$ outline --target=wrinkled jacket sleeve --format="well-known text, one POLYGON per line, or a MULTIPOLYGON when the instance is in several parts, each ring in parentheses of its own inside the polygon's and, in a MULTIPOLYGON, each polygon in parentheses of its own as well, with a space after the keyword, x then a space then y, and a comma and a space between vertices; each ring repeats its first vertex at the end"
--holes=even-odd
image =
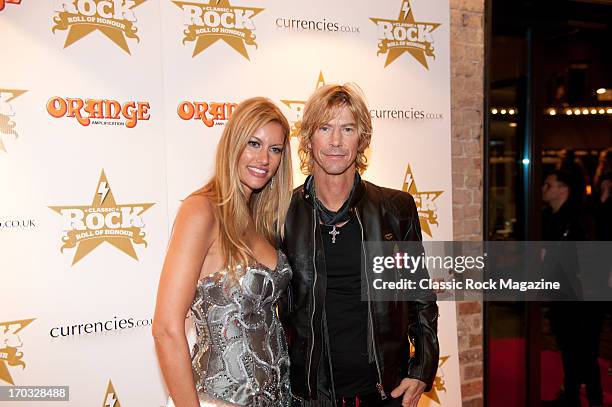
MULTIPOLYGON (((407 335, 414 348, 414 353, 409 359, 406 371, 406 377, 417 379, 425 383, 426 387, 425 391, 431 390, 434 382, 438 366, 439 354, 439 345, 437 333, 438 308, 434 292, 428 292, 408 304, 409 322, 407 335)), ((403 241, 422 241, 422 237, 419 218, 415 203, 411 195, 406 194, 402 197, 410 202, 404 203, 410 206, 409 220, 405 223, 403 241)), ((424 267, 417 272, 421 274, 420 278, 428 278, 428 270, 424 267)))

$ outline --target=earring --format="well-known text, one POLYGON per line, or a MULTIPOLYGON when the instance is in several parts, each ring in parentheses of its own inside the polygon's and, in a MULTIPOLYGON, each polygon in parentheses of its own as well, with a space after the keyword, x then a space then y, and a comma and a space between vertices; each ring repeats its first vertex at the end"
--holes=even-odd
POLYGON ((274 178, 271 178, 269 184, 269 188, 270 190, 273 189, 274 178))

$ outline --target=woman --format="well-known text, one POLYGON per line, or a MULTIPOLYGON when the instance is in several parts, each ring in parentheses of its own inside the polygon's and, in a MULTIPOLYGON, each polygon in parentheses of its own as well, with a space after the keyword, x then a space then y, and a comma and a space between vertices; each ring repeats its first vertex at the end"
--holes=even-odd
POLYGON ((291 278, 291 271, 284 255, 274 247, 277 240, 282 237, 284 221, 291 195, 291 157, 289 145, 289 125, 281 112, 270 100, 258 97, 244 101, 236 109, 226 125, 217 149, 215 173, 209 183, 185 199, 178 212, 160 279, 153 329, 159 361, 171 398, 168 404, 183 407, 219 405, 269 406, 288 405, 290 399, 288 369, 289 360, 283 331, 275 311, 276 302, 291 278), (185 318, 190 308, 195 321, 197 340, 190 356, 185 330, 185 318))

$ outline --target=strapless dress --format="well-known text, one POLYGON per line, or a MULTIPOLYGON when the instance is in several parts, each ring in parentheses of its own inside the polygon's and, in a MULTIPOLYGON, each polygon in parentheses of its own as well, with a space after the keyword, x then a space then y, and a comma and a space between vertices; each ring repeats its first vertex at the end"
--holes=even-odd
MULTIPOLYGON (((243 270, 239 266, 235 273, 239 278, 239 284, 232 284, 228 273, 221 271, 199 280, 191 309, 196 330, 196 341, 192 350, 192 368, 201 406, 290 406, 289 359, 285 335, 277 314, 276 304, 289 283, 292 273, 286 257, 282 252, 278 251, 276 269, 271 269, 257 263, 243 270)), ((174 406, 169 399, 168 407, 174 406)))

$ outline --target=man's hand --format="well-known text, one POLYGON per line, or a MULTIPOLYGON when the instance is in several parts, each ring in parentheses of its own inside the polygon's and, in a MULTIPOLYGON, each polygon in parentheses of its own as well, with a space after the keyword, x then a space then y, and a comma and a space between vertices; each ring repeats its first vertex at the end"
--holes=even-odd
POLYGON ((420 398, 426 386, 425 383, 417 379, 408 378, 404 378, 399 385, 391 393, 392 398, 397 398, 403 395, 402 404, 403 407, 417 407, 420 398))

